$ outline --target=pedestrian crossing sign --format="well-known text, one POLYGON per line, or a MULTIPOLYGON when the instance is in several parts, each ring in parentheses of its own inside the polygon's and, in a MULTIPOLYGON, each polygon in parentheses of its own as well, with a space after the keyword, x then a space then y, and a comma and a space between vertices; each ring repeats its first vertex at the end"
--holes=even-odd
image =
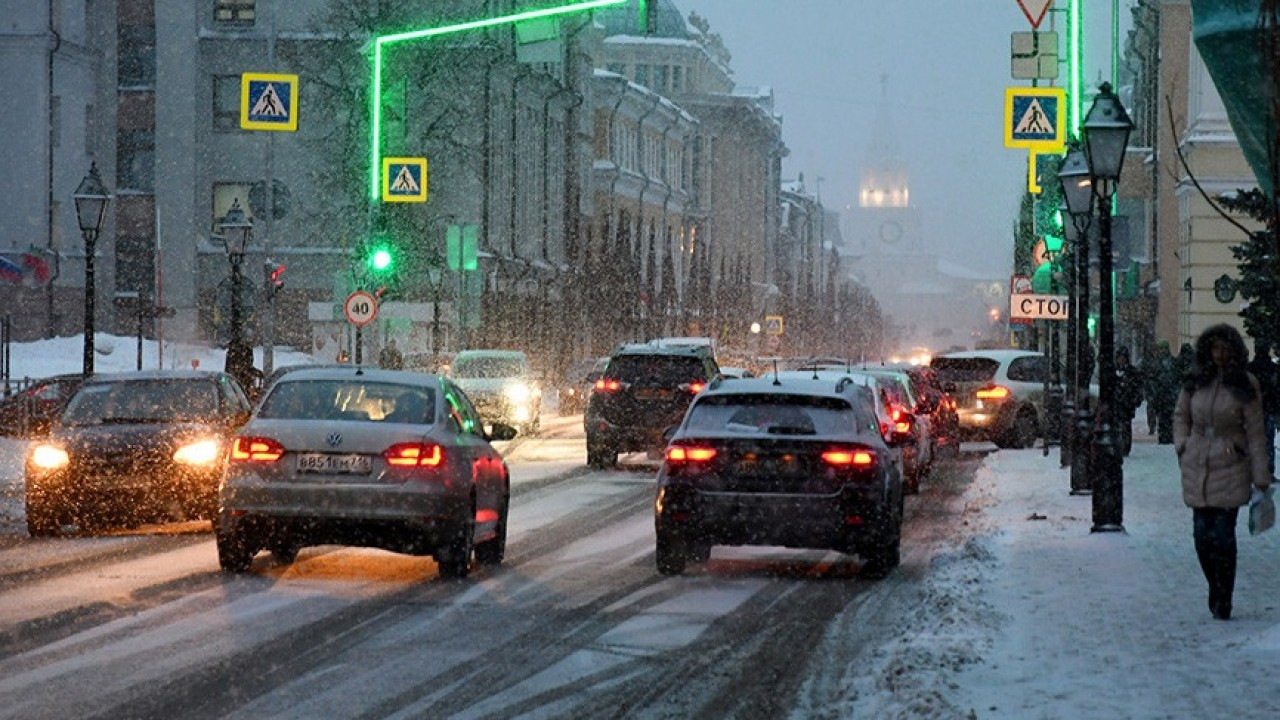
POLYGON ((387 157, 382 160, 382 201, 387 202, 423 202, 427 201, 428 166, 426 158, 387 157))
POLYGON ((241 77, 241 128, 251 130, 285 131, 292 132, 297 131, 298 113, 298 75, 289 74, 243 73, 241 77))
POLYGON ((1056 153, 1065 149, 1065 114, 1066 108, 1065 89, 1049 87, 1044 88, 1006 87, 1004 113, 1005 147, 1030 149, 1040 153, 1056 153))

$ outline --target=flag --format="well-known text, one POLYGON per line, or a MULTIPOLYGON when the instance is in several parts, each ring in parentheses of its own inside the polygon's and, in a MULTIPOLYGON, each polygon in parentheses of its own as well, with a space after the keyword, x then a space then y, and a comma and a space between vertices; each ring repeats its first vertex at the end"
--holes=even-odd
POLYGON ((22 264, 34 277, 38 284, 43 284, 49 281, 50 275, 50 269, 45 257, 44 251, 32 246, 28 252, 23 255, 22 260, 22 264))
POLYGON ((0 279, 9 282, 17 284, 22 282, 24 275, 23 268, 4 257, 0 255, 0 279))

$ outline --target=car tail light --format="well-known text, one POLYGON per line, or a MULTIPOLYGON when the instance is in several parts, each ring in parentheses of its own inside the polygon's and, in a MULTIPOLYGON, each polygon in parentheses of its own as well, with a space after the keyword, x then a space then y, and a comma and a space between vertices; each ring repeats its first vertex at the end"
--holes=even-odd
POLYGON ((283 456, 285 449, 282 444, 273 439, 264 437, 237 437, 233 445, 230 457, 233 462, 259 462, 268 463, 277 461, 283 456))
POLYGON ((912 415, 900 407, 896 405, 892 407, 891 414, 894 432, 901 434, 906 434, 912 431, 912 415))
POLYGON ((823 452, 821 456, 824 462, 835 467, 869 467, 875 463, 875 455, 872 451, 864 449, 837 449, 823 452))
POLYGON ((711 460, 716 456, 717 452, 714 448, 699 446, 684 446, 676 445, 668 448, 666 454, 666 459, 672 463, 699 462, 706 462, 711 460))
POLYGON ((692 394, 696 394, 702 391, 706 386, 705 382, 697 381, 691 381, 693 382, 686 383, 679 386, 681 390, 685 390, 692 394))
POLYGON ((993 385, 977 390, 975 394, 976 398, 981 399, 989 399, 1002 400, 1008 398, 1012 392, 1006 387, 997 385, 993 385))
POLYGON ((616 392, 625 388, 627 385, 616 379, 606 379, 602 378, 597 380, 594 385, 595 392, 616 392))
POLYGON ((431 443, 399 443, 389 447, 383 452, 383 456, 387 463, 392 466, 431 467, 438 467, 443 461, 443 450, 441 446, 431 443))

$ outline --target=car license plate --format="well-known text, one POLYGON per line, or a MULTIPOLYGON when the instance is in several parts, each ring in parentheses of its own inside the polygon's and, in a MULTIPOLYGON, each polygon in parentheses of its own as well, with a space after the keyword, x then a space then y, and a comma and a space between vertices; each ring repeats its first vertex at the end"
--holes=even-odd
POLYGON ((342 455, 332 454, 309 453, 299 455, 298 460, 298 473, 348 474, 367 475, 372 471, 372 456, 353 454, 342 455))
POLYGON ((636 391, 635 398, 643 400, 665 400, 670 398, 670 392, 663 389, 641 389, 636 391))

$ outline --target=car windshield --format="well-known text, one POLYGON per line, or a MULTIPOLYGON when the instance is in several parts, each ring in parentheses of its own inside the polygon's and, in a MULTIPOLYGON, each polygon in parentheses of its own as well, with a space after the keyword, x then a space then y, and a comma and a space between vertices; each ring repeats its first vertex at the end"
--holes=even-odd
POLYGON ((604 373, 605 377, 630 382, 642 381, 658 383, 665 385, 677 385, 694 381, 706 381, 703 363, 698 358, 652 355, 619 355, 611 360, 604 373))
POLYGON ((434 415, 435 394, 432 388, 388 383, 365 382, 344 380, 313 380, 283 381, 277 384, 264 399, 257 416, 266 419, 323 420, 345 420, 415 424, 432 424, 434 415))
POLYGON ((470 379, 481 379, 514 377, 526 374, 523 362, 519 358, 501 357, 473 357, 469 358, 458 358, 453 367, 453 376, 457 378, 470 379))
POLYGON ((685 432, 780 435, 827 435, 850 434, 859 424, 857 414, 848 401, 842 398, 799 395, 760 394, 714 395, 697 400, 690 409, 685 428, 685 432))
POLYGON ((987 382, 993 379, 999 367, 999 363, 996 359, 978 357, 968 358, 957 358, 939 357, 933 359, 931 365, 937 373, 939 380, 946 382, 987 382))
POLYGON ((193 422, 210 422, 217 416, 219 397, 218 387, 212 381, 179 379, 153 379, 85 384, 71 400, 63 414, 62 423, 67 426, 193 422))

